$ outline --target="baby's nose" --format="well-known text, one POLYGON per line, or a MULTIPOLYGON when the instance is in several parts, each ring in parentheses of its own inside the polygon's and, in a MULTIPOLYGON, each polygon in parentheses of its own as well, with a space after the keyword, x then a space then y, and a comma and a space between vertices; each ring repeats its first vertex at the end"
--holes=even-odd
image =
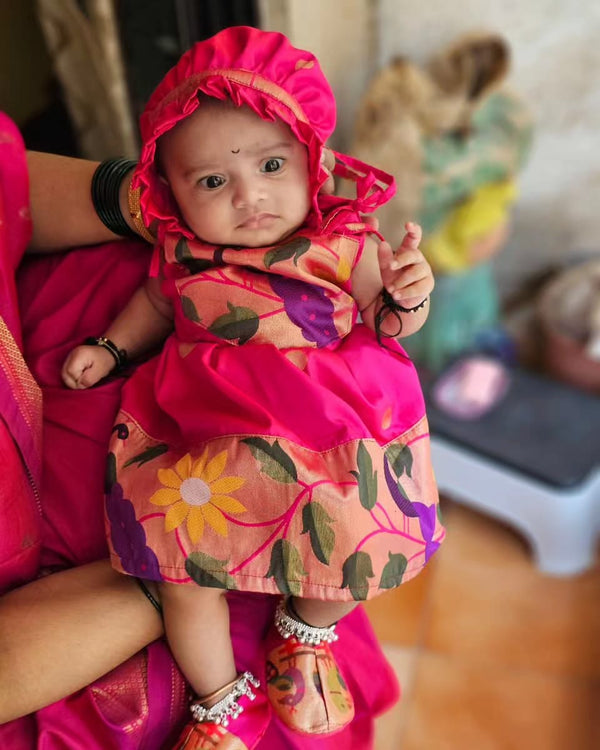
POLYGON ((234 188, 233 201, 234 208, 246 208, 254 205, 262 199, 263 195, 263 191, 257 181, 249 179, 241 179, 236 181, 234 188))

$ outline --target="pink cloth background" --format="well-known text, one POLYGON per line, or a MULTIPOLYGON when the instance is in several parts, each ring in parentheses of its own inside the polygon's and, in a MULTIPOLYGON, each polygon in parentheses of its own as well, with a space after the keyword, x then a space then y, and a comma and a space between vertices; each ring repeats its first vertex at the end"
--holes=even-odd
MULTIPOLYGON (((146 273, 150 250, 136 242, 113 243, 24 261, 18 271, 18 301, 13 279, 27 241, 29 226, 19 196, 26 197, 27 185, 23 150, 14 126, 0 112, 0 283, 0 313, 17 343, 23 340, 25 358, 43 391, 43 481, 38 503, 26 477, 36 466, 35 445, 24 443, 11 422, 18 393, 5 378, 0 383, 0 456, 4 465, 0 478, 0 592, 35 576, 39 568, 58 569, 105 557, 102 492, 105 453, 123 379, 116 379, 84 393, 69 391, 61 385, 59 373, 66 352, 85 337, 102 331, 146 273)), ((160 640, 88 688, 31 716, 0 726, 0 747, 12 750, 134 750, 158 750, 176 736, 185 717, 183 685, 164 642, 160 640)), ((359 608, 340 624, 336 654, 356 702, 356 718, 344 732, 329 739, 315 740, 293 736, 274 720, 258 748, 262 750, 324 750, 336 748, 371 749, 374 717, 388 709, 399 698, 396 680, 380 650, 363 610, 359 608)), ((261 641, 271 619, 276 598, 262 595, 232 595, 232 635, 240 669, 262 669, 261 641)), ((0 342, 2 350, 12 343, 4 338, 0 342)))

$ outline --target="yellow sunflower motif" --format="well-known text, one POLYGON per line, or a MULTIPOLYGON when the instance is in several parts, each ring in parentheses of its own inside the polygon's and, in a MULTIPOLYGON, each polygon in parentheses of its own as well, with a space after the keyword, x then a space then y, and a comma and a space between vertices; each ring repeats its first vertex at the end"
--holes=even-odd
POLYGON ((206 522, 216 533, 224 537, 228 535, 227 521, 223 513, 236 514, 245 512, 246 508, 229 494, 239 489, 245 483, 243 478, 234 476, 222 477, 227 460, 227 450, 222 451, 208 461, 208 448, 195 462, 189 453, 183 456, 173 468, 159 470, 156 475, 163 487, 152 495, 150 502, 159 506, 170 506, 165 516, 165 529, 168 533, 178 527, 185 521, 188 534, 192 543, 196 543, 203 535, 206 522))

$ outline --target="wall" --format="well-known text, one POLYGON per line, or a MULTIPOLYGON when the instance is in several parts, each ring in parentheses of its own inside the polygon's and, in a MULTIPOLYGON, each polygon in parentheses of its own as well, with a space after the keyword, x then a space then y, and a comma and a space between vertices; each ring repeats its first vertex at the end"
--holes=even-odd
POLYGON ((497 260, 498 279, 505 292, 517 285, 523 276, 551 264, 563 262, 580 253, 600 252, 600 3, 581 0, 530 0, 526 3, 507 0, 501 3, 483 3, 478 0, 456 0, 450 4, 444 0, 379 0, 377 64, 384 64, 393 56, 403 54, 417 61, 423 61, 436 50, 464 32, 474 29, 488 29, 501 32, 512 46, 513 62, 509 83, 529 103, 537 123, 533 151, 521 179, 521 196, 514 217, 514 230, 508 246, 497 260))
MULTIPOLYGON (((523 277, 549 265, 562 262, 582 252, 600 252, 600 5, 593 0, 530 0, 526 3, 507 0, 501 3, 484 3, 479 0, 348 0, 259 0, 266 26, 285 31, 296 45, 312 50, 320 60, 338 99, 338 127, 331 144, 342 150, 348 148, 356 109, 374 69, 400 53, 420 62, 462 33, 479 27, 503 32, 514 52, 510 84, 530 104, 537 122, 534 148, 521 180, 521 197, 515 211, 513 236, 497 263, 499 281, 505 292, 518 284, 523 277)), ((0 104, 21 123, 46 104, 50 67, 34 17, 34 0, 0 0, 0 60, 4 74, 0 79, 0 104)))
POLYGON ((368 0, 279 0, 262 0, 261 5, 263 28, 278 30, 287 34, 294 45, 309 50, 316 55, 336 95, 338 114, 338 126, 330 144, 339 150, 348 149, 356 110, 363 92, 374 70, 375 48, 372 2, 368 0))
POLYGON ((520 182, 521 196, 514 213, 513 235, 497 262, 497 274, 502 291, 509 292, 526 276, 551 265, 560 264, 583 252, 600 252, 600 3, 590 0, 530 0, 526 3, 509 0, 493 3, 471 0, 337 0, 262 0, 263 7, 271 11, 272 26, 287 33, 295 44, 311 49, 318 56, 338 98, 338 127, 333 143, 338 149, 347 149, 358 102, 375 68, 402 54, 420 63, 461 34, 478 28, 502 32, 512 47, 513 61, 509 84, 529 103, 537 123, 534 147, 520 182))

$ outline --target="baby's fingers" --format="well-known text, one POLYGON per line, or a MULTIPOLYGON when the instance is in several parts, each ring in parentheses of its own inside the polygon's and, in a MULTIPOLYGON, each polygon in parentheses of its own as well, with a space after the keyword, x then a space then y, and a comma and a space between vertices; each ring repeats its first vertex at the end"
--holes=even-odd
POLYGON ((378 259, 379 265, 382 270, 390 268, 394 260, 394 252, 390 244, 386 241, 381 241, 378 246, 378 259))
POLYGON ((101 351, 82 346, 77 348, 70 353, 63 366, 61 374, 64 384, 68 387, 74 389, 83 389, 88 388, 95 384, 110 372, 112 361, 110 355, 106 358, 101 351))
POLYGON ((391 282, 395 275, 394 264, 394 253, 390 244, 383 240, 378 246, 378 261, 383 285, 386 286, 391 282))
POLYGON ((64 384, 71 389, 79 389, 87 387, 80 383, 82 372, 81 368, 75 367, 66 363, 63 367, 61 374, 64 384))
POLYGON ((405 224, 406 234, 398 251, 409 250, 414 250, 418 249, 422 238, 422 229, 419 224, 412 222, 408 222, 405 224))
POLYGON ((425 262, 412 264, 401 269, 387 286, 388 290, 397 301, 418 296, 426 296, 430 294, 434 287, 434 279, 429 264, 425 262))

